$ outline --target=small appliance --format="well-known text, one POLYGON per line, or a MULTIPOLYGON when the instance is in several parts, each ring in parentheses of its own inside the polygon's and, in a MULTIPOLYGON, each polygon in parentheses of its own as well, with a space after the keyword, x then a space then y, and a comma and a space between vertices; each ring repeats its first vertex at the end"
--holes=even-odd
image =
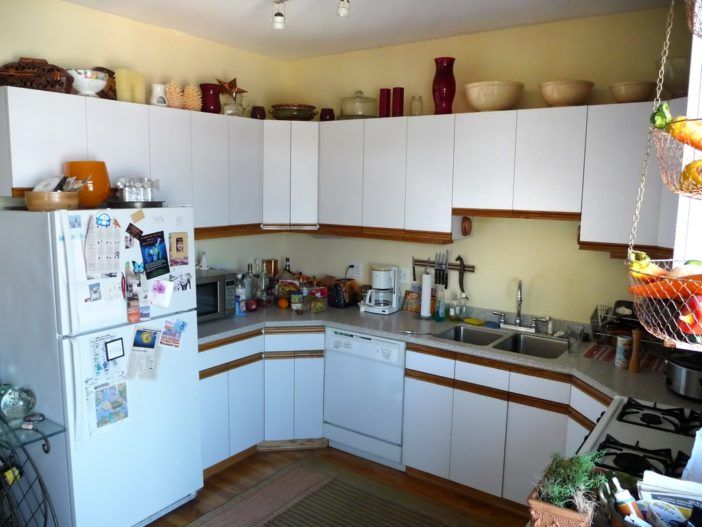
POLYGON ((391 314, 399 311, 400 307, 399 272, 398 267, 376 265, 372 267, 372 279, 371 288, 366 294, 364 299, 359 306, 362 311, 381 314, 391 314))
MULTIPOLYGON (((198 322, 202 322, 220 318, 235 314, 235 297, 236 275, 231 272, 210 269, 206 270, 196 269, 196 295, 197 317, 198 322)), ((185 287, 189 287, 188 283, 185 287)))
POLYGON ((345 308, 358 304, 361 297, 360 292, 360 287, 354 279, 342 278, 333 281, 329 289, 328 304, 331 307, 345 308))

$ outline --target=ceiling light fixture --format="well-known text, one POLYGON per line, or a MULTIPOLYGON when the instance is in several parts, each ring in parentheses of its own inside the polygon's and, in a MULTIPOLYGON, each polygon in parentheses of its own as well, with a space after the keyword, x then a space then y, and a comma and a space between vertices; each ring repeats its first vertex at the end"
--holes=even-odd
POLYGON ((338 4, 337 15, 340 17, 345 18, 349 16, 350 8, 350 0, 339 0, 338 4))
POLYGON ((285 0, 274 0, 273 3, 274 7, 273 24, 273 29, 284 29, 286 20, 285 15, 285 0))

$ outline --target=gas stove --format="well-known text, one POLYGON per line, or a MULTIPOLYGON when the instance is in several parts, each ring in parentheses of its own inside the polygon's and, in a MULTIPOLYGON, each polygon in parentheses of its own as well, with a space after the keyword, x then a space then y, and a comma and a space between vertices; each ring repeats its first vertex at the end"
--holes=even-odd
POLYGON ((694 441, 694 435, 702 423, 702 413, 696 410, 666 406, 630 398, 616 397, 580 449, 581 453, 597 450, 603 451, 604 455, 598 465, 604 468, 629 474, 640 479, 646 469, 672 477, 680 477, 689 457, 694 441))

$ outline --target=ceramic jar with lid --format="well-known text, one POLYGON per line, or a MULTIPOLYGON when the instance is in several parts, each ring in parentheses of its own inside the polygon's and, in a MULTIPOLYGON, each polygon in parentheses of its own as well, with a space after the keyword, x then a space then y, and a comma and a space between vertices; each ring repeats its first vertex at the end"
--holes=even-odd
POLYGON ((341 105, 341 115, 344 117, 375 117, 377 114, 377 101, 373 98, 363 96, 363 91, 357 90, 353 97, 342 98, 341 105))

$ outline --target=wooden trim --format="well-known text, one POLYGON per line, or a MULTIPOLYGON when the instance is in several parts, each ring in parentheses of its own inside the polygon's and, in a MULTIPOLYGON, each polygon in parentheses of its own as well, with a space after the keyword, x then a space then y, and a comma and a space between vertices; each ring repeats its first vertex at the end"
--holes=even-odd
POLYGON ((460 390, 502 400, 507 401, 509 397, 509 392, 464 381, 455 379, 454 384, 454 388, 460 390))
POLYGON ((548 370, 535 367, 517 364, 510 364, 510 372, 519 373, 543 379, 545 379, 571 384, 572 374, 548 370))
POLYGON ((228 468, 257 452, 257 444, 250 447, 208 468, 203 471, 203 476, 205 479, 218 473, 228 468))
POLYGON ((320 224, 318 231, 299 231, 314 234, 375 239, 421 243, 440 244, 449 244, 453 242, 452 235, 450 232, 440 232, 418 231, 392 228, 370 227, 329 224, 320 224))
POLYGON ((252 338, 263 334, 263 329, 257 329, 233 336, 222 339, 217 340, 202 344, 198 345, 198 351, 201 352, 220 347, 252 338))
POLYGON ((604 405, 609 406, 613 399, 609 396, 601 392, 575 376, 571 376, 571 385, 576 387, 587 395, 604 405))
POLYGON ((258 444, 257 449, 259 451, 270 451, 293 450, 300 450, 326 448, 328 447, 329 440, 325 438, 313 438, 309 439, 285 440, 268 441, 264 441, 258 444))
POLYGON ((409 369, 405 369, 405 377, 414 379, 429 383, 447 387, 453 389, 455 381, 452 379, 427 373, 409 369))
POLYGON ((448 359, 452 360, 456 360, 457 353, 452 351, 444 350, 422 345, 413 343, 407 343, 406 350, 416 352, 448 359))
POLYGON ((528 210, 510 210, 490 209, 468 208, 452 208, 452 215, 457 216, 475 216, 490 217, 511 218, 534 219, 560 220, 567 221, 581 221, 581 213, 577 212, 530 211, 528 210))
POLYGON ((573 408, 569 406, 569 414, 568 412, 569 417, 589 431, 591 431, 595 428, 596 424, 591 421, 585 416, 573 408))
POLYGON ((457 353, 456 358, 457 361, 484 366, 507 371, 510 371, 513 365, 509 363, 490 358, 470 355, 462 353, 457 353))
MULTIPOLYGON (((620 244, 593 242, 578 240, 580 250, 588 250, 609 252, 611 258, 625 259, 627 255, 628 246, 624 244, 620 244)), ((643 245, 637 245, 635 249, 645 251, 652 259, 669 259, 673 257, 673 249, 664 247, 643 245)))
POLYGON ((324 358, 324 350, 306 350, 304 351, 295 351, 294 354, 295 359, 316 358, 324 358))
POLYGON ((212 239, 217 238, 243 236, 265 234, 277 231, 270 231, 261 229, 260 223, 250 224, 224 226, 194 228, 194 236, 195 240, 212 239))
POLYGON ((295 351, 271 351, 269 352, 264 352, 263 355, 264 360, 270 360, 291 359, 295 358, 295 351))
POLYGON ((566 415, 570 415, 571 407, 567 404, 554 402, 530 396, 514 393, 509 393, 509 402, 512 402, 561 414, 566 415))
POLYGON ((449 244, 453 243, 452 233, 419 231, 409 230, 404 231, 403 241, 419 243, 440 244, 449 244))
POLYGON ((498 508, 516 515, 520 515, 524 516, 525 523, 528 519, 528 507, 504 498, 498 497, 453 481, 407 466, 405 472, 407 476, 428 482, 465 496, 493 507, 498 508))
POLYGON ((241 367, 245 366, 263 359, 263 353, 260 352, 255 354, 232 361, 206 369, 199 372, 199 378, 200 380, 241 367))
POLYGON ((279 327, 278 326, 274 327, 266 327, 263 331, 264 335, 285 334, 291 333, 296 334, 325 333, 325 328, 322 326, 284 326, 279 327))
POLYGON ((16 198, 23 198, 25 194, 25 192, 30 191, 33 189, 30 187, 13 187, 11 191, 11 197, 16 198))

